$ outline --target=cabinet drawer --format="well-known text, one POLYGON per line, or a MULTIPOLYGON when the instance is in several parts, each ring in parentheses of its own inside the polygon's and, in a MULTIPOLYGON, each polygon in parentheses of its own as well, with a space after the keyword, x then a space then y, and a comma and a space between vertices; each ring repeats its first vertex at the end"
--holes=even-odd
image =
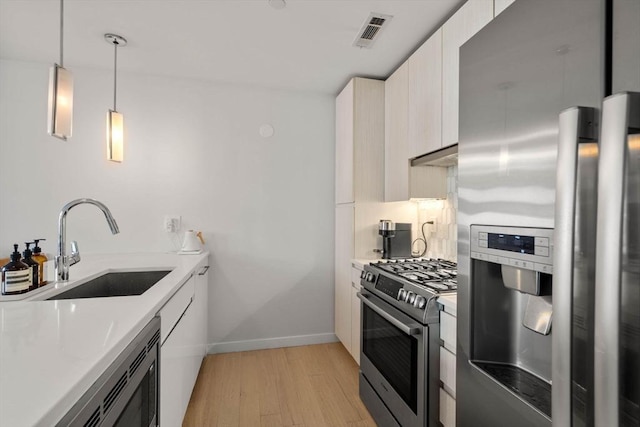
POLYGON ((357 269, 359 268, 352 267, 351 272, 351 282, 359 286, 360 284, 360 275, 363 270, 357 269))
POLYGON ((445 427, 456 427, 456 403, 455 399, 442 389, 439 390, 440 397, 439 420, 441 424, 445 427))
POLYGON ((444 347, 448 350, 454 354, 456 354, 456 339, 457 335, 456 328, 456 317, 452 316, 444 311, 441 311, 440 316, 440 336, 444 343, 444 347))
POLYGON ((446 391, 450 393, 454 399, 456 395, 456 356, 444 348, 440 346, 440 378, 443 384, 446 391))
POLYGON ((160 397, 161 401, 160 408, 160 417, 163 426, 181 426, 188 406, 191 394, 197 378, 202 358, 197 334, 193 333, 197 330, 197 320, 195 304, 190 304, 179 321, 162 346, 160 357, 160 397))
POLYGON ((194 297, 195 289, 195 281, 192 275, 172 297, 160 310, 159 314, 161 318, 161 343, 163 343, 182 315, 194 297))

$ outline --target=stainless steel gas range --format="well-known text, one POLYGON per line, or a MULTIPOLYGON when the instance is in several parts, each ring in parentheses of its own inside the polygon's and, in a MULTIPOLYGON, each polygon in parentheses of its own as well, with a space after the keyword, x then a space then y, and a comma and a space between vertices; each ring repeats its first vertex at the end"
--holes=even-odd
POLYGON ((360 388, 360 397, 379 426, 425 427, 438 426, 439 350, 440 341, 439 330, 440 308, 436 301, 439 296, 457 292, 457 264, 449 261, 420 258, 416 259, 382 261, 366 265, 361 276, 362 291, 358 294, 362 302, 360 388))

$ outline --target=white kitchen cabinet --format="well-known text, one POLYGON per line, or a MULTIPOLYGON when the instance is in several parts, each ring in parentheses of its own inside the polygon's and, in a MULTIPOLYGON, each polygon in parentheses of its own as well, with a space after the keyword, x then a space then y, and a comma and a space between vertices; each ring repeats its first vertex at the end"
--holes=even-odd
POLYGON ((385 125, 384 154, 385 163, 384 188, 384 202, 403 201, 409 200, 409 157, 408 134, 408 116, 409 108, 408 103, 409 65, 406 61, 385 81, 385 114, 384 121, 385 125))
POLYGON ((348 351, 357 359, 359 355, 359 339, 354 336, 354 314, 355 307, 351 260, 356 257, 363 258, 374 256, 373 250, 377 245, 375 229, 376 223, 371 220, 373 212, 377 212, 383 201, 384 185, 384 107, 385 85, 383 81, 361 78, 353 78, 336 98, 336 199, 335 224, 335 334, 348 351))
MULTIPOLYGON (((390 76, 385 83, 385 161, 384 165, 385 187, 384 198, 385 202, 406 201, 412 198, 446 198, 446 168, 422 166, 418 167, 410 167, 411 150, 409 143, 410 118, 412 121, 434 105, 430 102, 424 102, 410 94, 410 73, 411 69, 419 75, 422 66, 410 67, 411 59, 409 59, 390 76), (414 106, 410 108, 409 99, 412 97, 414 106), (413 110, 413 117, 408 113, 413 110)), ((422 148, 417 148, 420 129, 426 133, 426 126, 411 125, 415 134, 414 151, 422 148)), ((430 47, 423 52, 429 53, 434 49, 430 47)), ((417 83, 414 78, 414 85, 421 86, 425 83, 417 83)))
POLYGON ((198 339, 196 311, 192 303, 186 311, 161 348, 161 361, 160 396, 161 400, 160 411, 160 425, 165 426, 181 426, 197 376, 202 358, 197 345, 193 345, 198 339))
POLYGON ((444 348, 445 347, 440 347, 440 378, 444 388, 453 398, 455 398, 456 388, 456 356, 452 353, 444 348))
POLYGON ((443 427, 456 427, 456 401, 446 392, 441 388, 439 394, 440 399, 439 410, 439 420, 443 427))
POLYGON ((384 132, 384 81, 361 78, 353 78, 336 98, 336 204, 359 202, 377 202, 382 200, 384 190, 382 186, 384 158, 383 138, 384 132))
POLYGON ((353 257, 354 245, 354 208, 353 204, 347 204, 345 205, 337 205, 336 209, 335 226, 335 311, 335 333, 338 338, 343 344, 347 350, 351 351, 352 344, 351 339, 351 261, 353 257))
POLYGON ((456 317, 453 316, 444 311, 440 312, 440 337, 443 342, 443 346, 452 353, 456 355, 456 342, 457 338, 456 321, 456 317))
POLYGON ((439 419, 441 424, 445 427, 454 427, 456 423, 456 352, 457 334, 456 329, 457 299, 455 295, 442 297, 438 299, 438 303, 442 304, 443 309, 440 313, 440 337, 443 345, 440 348, 440 379, 442 386, 439 392, 439 419))
POLYGON ((438 29, 408 60, 408 128, 409 158, 414 158, 441 148, 442 142, 442 30, 438 29))
POLYGON ((361 307, 360 300, 357 295, 361 288, 360 283, 360 274, 362 271, 354 265, 352 268, 351 299, 351 346, 350 353, 359 365, 360 363, 361 337, 361 307))
POLYGON ((512 4, 515 0, 494 0, 494 17, 498 16, 501 12, 505 10, 508 6, 512 4))
POLYGON ((198 343, 200 355, 204 358, 207 353, 208 341, 208 285, 209 273, 208 275, 209 265, 208 260, 204 260, 196 269, 195 281, 195 302, 197 309, 196 313, 197 315, 198 343))
POLYGON ((354 82, 352 79, 336 99, 336 151, 335 176, 336 180, 335 187, 335 204, 350 203, 354 202, 353 179, 353 173, 354 169, 353 160, 353 151, 354 145, 353 141, 354 127, 353 121, 354 117, 354 82))
POLYGON ((180 426, 187 408, 193 388, 195 384, 203 358, 206 351, 208 315, 208 262, 205 258, 195 269, 190 277, 161 309, 159 313, 161 321, 160 378, 160 426, 180 426))
POLYGON ((443 147, 458 143, 458 137, 459 89, 459 48, 488 23, 492 20, 494 13, 494 7, 493 0, 469 0, 442 26, 443 66, 443 92, 442 123, 443 147))

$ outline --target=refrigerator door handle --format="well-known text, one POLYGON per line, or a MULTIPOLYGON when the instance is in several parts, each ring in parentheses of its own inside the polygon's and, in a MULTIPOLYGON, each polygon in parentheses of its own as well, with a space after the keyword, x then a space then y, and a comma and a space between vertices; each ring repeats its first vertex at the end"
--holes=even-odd
POLYGON ((579 146, 581 142, 593 143, 596 136, 596 109, 588 107, 572 107, 561 112, 559 116, 558 163, 556 182, 556 196, 554 241, 555 245, 554 260, 553 319, 552 350, 552 418, 554 425, 570 426, 572 417, 571 400, 572 387, 571 375, 573 295, 574 231, 575 226, 578 158, 579 146))
POLYGON ((625 184, 627 171, 628 141, 629 128, 640 128, 640 93, 631 93, 623 92, 606 98, 603 103, 602 130, 600 146, 597 221, 597 239, 595 285, 594 378, 594 408, 595 426, 620 426, 619 406, 620 390, 620 324, 622 241, 625 184))

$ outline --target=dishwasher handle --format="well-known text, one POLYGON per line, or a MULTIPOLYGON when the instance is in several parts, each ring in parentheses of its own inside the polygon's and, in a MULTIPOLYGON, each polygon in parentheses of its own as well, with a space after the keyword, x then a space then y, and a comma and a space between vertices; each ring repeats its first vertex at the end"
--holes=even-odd
POLYGON ((421 334, 422 327, 416 324, 414 325, 409 325, 405 323, 393 316, 373 302, 365 295, 358 291, 357 296, 362 302, 364 304, 401 331, 407 335, 412 336, 421 334))

